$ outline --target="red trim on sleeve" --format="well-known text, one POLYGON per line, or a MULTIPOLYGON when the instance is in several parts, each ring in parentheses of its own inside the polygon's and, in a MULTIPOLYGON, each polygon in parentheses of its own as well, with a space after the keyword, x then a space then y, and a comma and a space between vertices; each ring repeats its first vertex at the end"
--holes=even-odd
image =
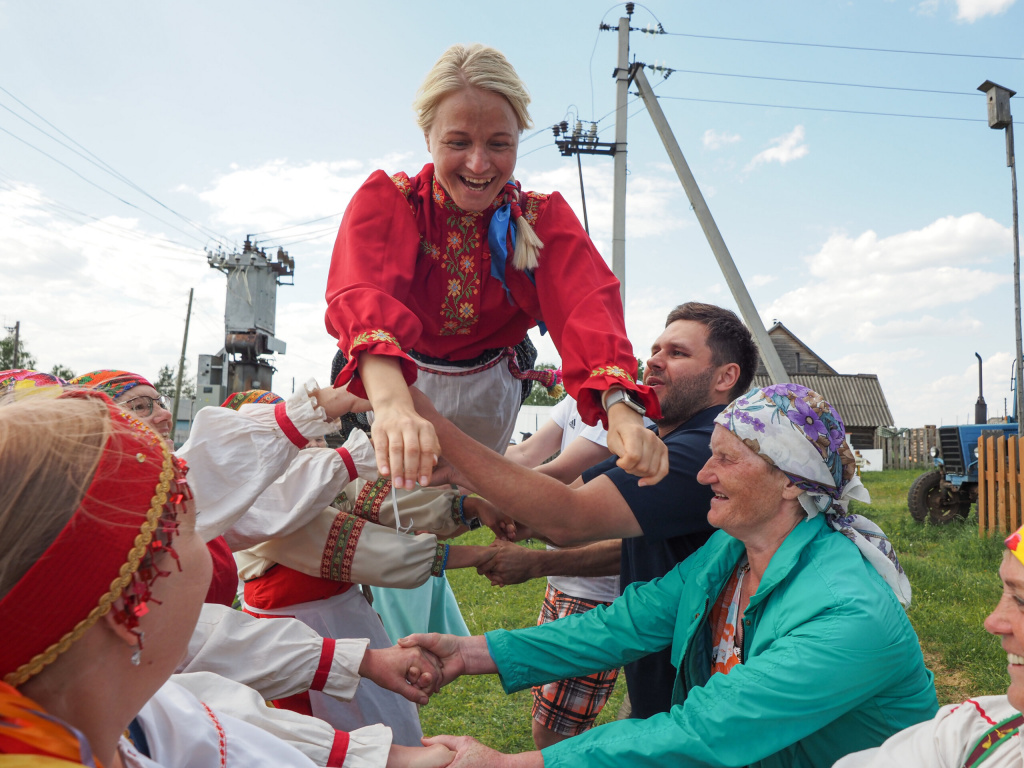
POLYGON ((327 682, 332 664, 335 650, 336 640, 329 638, 324 638, 319 663, 309 690, 322 691, 327 682))
POLYGON ((303 436, 288 416, 286 410, 287 405, 285 401, 275 404, 275 417, 278 425, 291 442, 299 448, 303 448, 308 444, 309 440, 303 436))
POLYGON ((343 731, 336 731, 334 740, 326 765, 328 768, 339 767, 343 765, 346 757, 350 739, 350 733, 343 731))
POLYGON ((346 469, 349 475, 349 481, 351 482, 357 478, 357 472, 355 464, 349 451, 344 447, 339 447, 337 450, 338 455, 342 458, 346 469))

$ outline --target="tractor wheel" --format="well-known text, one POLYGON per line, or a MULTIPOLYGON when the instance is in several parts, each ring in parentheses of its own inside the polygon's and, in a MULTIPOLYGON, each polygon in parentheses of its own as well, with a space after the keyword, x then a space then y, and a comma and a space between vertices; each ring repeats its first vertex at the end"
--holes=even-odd
POLYGON ((912 517, 919 522, 923 522, 927 517, 934 524, 946 524, 957 518, 966 518, 970 511, 971 504, 969 496, 965 492, 955 490, 950 487, 942 487, 942 473, 938 470, 933 470, 919 476, 913 483, 908 493, 908 504, 912 517))

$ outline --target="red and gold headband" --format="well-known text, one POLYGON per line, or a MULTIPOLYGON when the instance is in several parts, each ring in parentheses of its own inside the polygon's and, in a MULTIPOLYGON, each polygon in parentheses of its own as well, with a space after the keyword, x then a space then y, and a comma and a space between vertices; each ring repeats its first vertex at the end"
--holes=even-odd
POLYGON ((169 545, 177 527, 177 516, 191 493, 185 481, 186 466, 172 455, 161 437, 116 405, 103 392, 78 392, 67 395, 101 398, 114 424, 91 482, 77 509, 55 540, 0 602, 0 627, 4 627, 0 651, 0 675, 6 683, 17 687, 42 670, 81 637, 99 618, 113 609, 118 611, 117 620, 133 630, 148 609, 153 581, 167 573, 156 568, 154 557, 164 550, 177 557, 169 545))

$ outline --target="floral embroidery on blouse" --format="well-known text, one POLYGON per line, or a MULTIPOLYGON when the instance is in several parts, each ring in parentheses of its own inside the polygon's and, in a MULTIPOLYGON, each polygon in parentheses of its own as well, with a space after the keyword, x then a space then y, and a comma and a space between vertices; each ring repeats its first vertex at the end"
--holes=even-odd
POLYGON ((532 192, 525 193, 526 203, 523 209, 523 216, 531 226, 535 226, 539 216, 540 209, 550 195, 532 192))
POLYGON ((392 344, 400 349, 402 348, 395 335, 383 329, 377 329, 360 333, 354 338, 349 351, 350 358, 353 350, 361 345, 377 342, 392 344))
POLYGON ((409 178, 407 174, 403 172, 399 172, 390 177, 392 181, 407 200, 411 194, 411 186, 409 178))
POLYGON ((432 182, 433 200, 448 213, 445 223, 447 231, 444 244, 444 254, 440 255, 440 248, 421 241, 421 250, 440 260, 447 275, 445 295, 439 312, 443 319, 440 336, 467 335, 479 320, 478 306, 481 283, 481 247, 484 240, 482 232, 482 214, 464 211, 449 199, 435 177, 432 182))
POLYGON ((601 366, 593 370, 590 375, 591 377, 604 376, 610 376, 623 379, 635 384, 635 378, 619 366, 611 365, 607 366, 601 366))
POLYGON ((423 255, 429 256, 436 261, 440 259, 441 249, 438 245, 428 242, 425 238, 421 238, 420 245, 420 250, 423 255))

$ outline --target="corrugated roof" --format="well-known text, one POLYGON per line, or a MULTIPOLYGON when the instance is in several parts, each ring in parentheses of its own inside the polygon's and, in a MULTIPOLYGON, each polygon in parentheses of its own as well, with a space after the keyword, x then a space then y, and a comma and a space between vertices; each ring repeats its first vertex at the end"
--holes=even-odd
MULTIPOLYGON (((893 420, 877 376, 870 374, 792 374, 788 381, 808 387, 821 395, 837 409, 845 424, 852 427, 864 427, 893 426, 893 420)), ((773 384, 767 375, 756 375, 752 386, 763 387, 773 384)))

